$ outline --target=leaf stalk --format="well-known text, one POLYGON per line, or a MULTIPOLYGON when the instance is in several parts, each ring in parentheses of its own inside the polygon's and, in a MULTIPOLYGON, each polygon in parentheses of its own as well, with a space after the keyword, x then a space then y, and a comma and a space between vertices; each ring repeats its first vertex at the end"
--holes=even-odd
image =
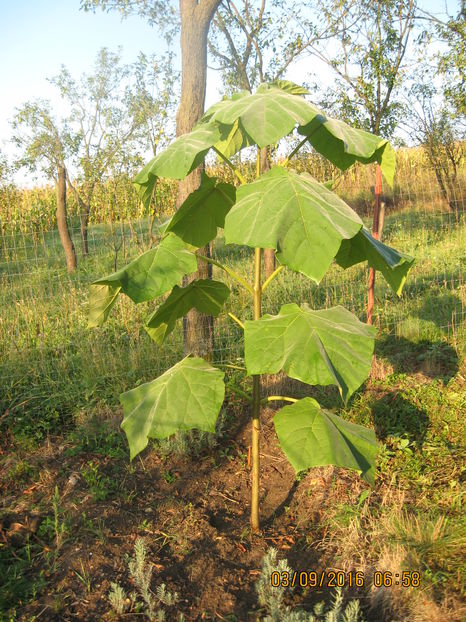
POLYGON ((274 271, 266 280, 263 284, 262 287, 262 293, 265 291, 270 284, 283 269, 284 267, 283 265, 279 265, 274 271))
POLYGON ((294 403, 298 401, 298 399, 286 396, 279 396, 273 395, 275 396, 268 396, 264 398, 261 400, 261 404, 264 404, 270 401, 287 401, 293 403, 294 403))
POLYGON ((202 255, 196 253, 196 257, 218 267, 224 271, 243 286, 244 288, 252 294, 254 294, 254 290, 249 283, 234 271, 226 266, 215 260, 206 256, 202 255))
POLYGON ((247 182, 245 178, 240 172, 227 157, 223 154, 214 146, 212 148, 223 161, 230 167, 241 183, 242 184, 246 184, 247 182))
POLYGON ((230 312, 228 312, 228 316, 234 321, 244 330, 244 323, 232 313, 230 312))
POLYGON ((309 136, 306 136, 290 153, 286 158, 283 163, 283 165, 285 168, 288 164, 290 160, 301 148, 308 140, 309 136))

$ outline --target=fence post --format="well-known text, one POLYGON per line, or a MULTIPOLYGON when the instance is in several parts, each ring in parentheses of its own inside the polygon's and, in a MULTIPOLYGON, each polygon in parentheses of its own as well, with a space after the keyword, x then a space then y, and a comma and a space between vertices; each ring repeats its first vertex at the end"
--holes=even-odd
MULTIPOLYGON (((375 180, 374 203, 373 223, 372 228, 372 234, 374 238, 379 239, 379 224, 381 199, 382 181, 382 175, 380 165, 376 163, 376 176, 375 180)), ((366 321, 368 325, 372 325, 373 321, 374 294, 375 280, 375 269, 370 266, 368 288, 367 311, 367 319, 366 321)))

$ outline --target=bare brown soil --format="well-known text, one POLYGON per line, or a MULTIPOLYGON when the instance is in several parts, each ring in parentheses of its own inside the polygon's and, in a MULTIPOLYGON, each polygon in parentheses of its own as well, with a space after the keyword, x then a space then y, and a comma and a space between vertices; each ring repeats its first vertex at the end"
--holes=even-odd
MULTIPOLYGON (((42 549, 35 562, 34 572, 42 572, 47 584, 33 601, 17 608, 18 620, 95 620, 116 619, 108 600, 111 582, 118 582, 128 593, 135 589, 128 575, 127 556, 132 556, 135 541, 139 536, 145 539, 153 569, 152 590, 162 583, 181 597, 176 607, 167 609, 167 619, 177 620, 181 611, 187 620, 255 620, 261 617, 255 587, 264 554, 271 545, 297 570, 325 570, 336 566, 329 561, 329 551, 319 546, 328 528, 320 521, 323 509, 338 501, 355 502, 365 485, 355 475, 331 468, 315 469, 298 482, 292 469, 278 447, 271 419, 272 411, 267 411, 263 423, 261 507, 262 515, 262 533, 252 537, 249 528, 249 479, 248 456, 249 423, 240 420, 235 434, 212 452, 194 457, 161 457, 149 449, 131 465, 123 458, 113 459, 90 453, 67 454, 68 445, 54 438, 35 455, 37 469, 35 481, 27 486, 3 482, 1 509, 1 539, 13 556, 28 542, 42 549), (60 515, 67 525, 64 541, 58 548, 54 536, 46 543, 40 536, 39 526, 47 516, 53 517, 51 498, 56 485, 60 493, 60 515), (99 472, 115 483, 115 490, 104 501, 94 501, 81 472, 89 461, 99 465, 99 472)), ((324 590, 308 589, 290 591, 289 601, 306 609, 325 596, 324 590)), ((123 620, 143 620, 141 613, 129 611, 122 616, 123 620)), ((11 462, 2 461, 5 469, 11 466, 11 462)))

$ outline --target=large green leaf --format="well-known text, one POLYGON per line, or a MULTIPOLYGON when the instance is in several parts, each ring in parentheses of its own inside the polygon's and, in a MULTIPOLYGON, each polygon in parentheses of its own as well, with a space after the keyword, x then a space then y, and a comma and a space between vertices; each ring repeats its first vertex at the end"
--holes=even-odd
POLYGON ((238 120, 233 125, 226 136, 226 137, 217 142, 214 146, 217 150, 221 152, 225 157, 229 158, 244 148, 254 145, 254 141, 246 132, 238 120))
POLYGON ((182 135, 172 143, 161 153, 154 158, 138 173, 133 182, 141 199, 145 205, 149 205, 157 178, 162 177, 177 179, 183 179, 200 164, 208 151, 221 137, 220 130, 216 124, 203 124, 195 127, 190 133, 182 135))
POLYGON ((236 196, 236 189, 232 184, 224 183, 218 183, 217 179, 203 175, 200 187, 194 192, 190 194, 174 215, 166 229, 173 232, 187 243, 199 248, 205 245, 216 237, 218 227, 224 227, 225 216, 234 204, 236 196))
POLYGON ((88 326, 97 326, 104 322, 119 292, 123 293, 130 297, 134 302, 139 303, 151 300, 166 292, 179 282, 184 275, 191 274, 197 270, 197 261, 195 255, 186 249, 183 241, 174 234, 168 234, 158 246, 142 254, 124 268, 109 276, 100 279, 94 282, 90 289, 88 326))
POLYGON ((91 284, 89 292, 88 311, 88 327, 94 327, 102 325, 106 320, 111 310, 115 303, 121 288, 119 285, 97 284, 91 284))
POLYGON ((131 460, 147 446, 149 438, 167 438, 178 430, 187 430, 195 428, 208 432, 214 432, 217 418, 224 398, 225 388, 223 380, 224 373, 210 365, 202 359, 186 357, 158 378, 120 395, 124 413, 122 427, 128 437, 131 460))
POLYGON ((331 465, 353 469, 359 472, 366 481, 373 483, 375 476, 375 460, 378 449, 376 438, 373 431, 362 426, 349 422, 330 412, 320 408, 319 404, 312 398, 305 398, 289 406, 284 407, 274 418, 274 424, 281 447, 296 472, 302 471, 312 467, 331 465))
MULTIPOLYGON (((231 99, 225 99, 215 105, 207 111, 203 118, 211 123, 215 122, 228 126, 233 126, 237 121, 247 135, 261 148, 277 142, 283 137, 290 133, 297 124, 302 125, 308 124, 315 116, 320 114, 319 110, 300 96, 282 89, 275 85, 262 84, 253 95, 243 93, 231 99)), ((237 143, 242 142, 237 139, 237 143)))
POLYGON ((278 79, 270 83, 272 86, 276 86, 282 90, 289 93, 296 95, 302 95, 309 94, 309 90, 307 88, 290 81, 278 79))
POLYGON ((325 274, 341 245, 342 240, 354 237, 361 228, 363 223, 357 214, 340 198, 306 173, 299 175, 293 171, 280 167, 276 167, 252 183, 240 186, 237 191, 237 201, 225 218, 225 238, 227 243, 243 244, 254 247, 271 248, 277 249, 277 257, 281 263, 308 276, 318 283, 325 274))
POLYGON ((395 154, 388 141, 365 131, 350 126, 342 121, 325 117, 321 115, 316 117, 307 125, 299 127, 298 130, 302 135, 307 136, 309 141, 314 148, 341 170, 345 170, 357 161, 364 163, 379 162, 385 177, 391 186, 393 182, 396 161, 395 154))
POLYGON ((339 251, 336 256, 336 260, 339 265, 345 269, 360 262, 366 261, 375 269, 380 271, 397 295, 400 295, 408 273, 414 263, 415 259, 390 247, 375 239, 366 228, 362 228, 358 234, 353 238, 348 240, 343 240, 339 251))
POLYGON ((278 315, 265 315, 259 320, 245 322, 245 361, 248 375, 268 373, 273 374, 283 370, 291 377, 312 385, 337 385, 345 402, 354 393, 368 376, 370 370, 376 329, 359 321, 351 312, 340 306, 324 310, 313 311, 305 303, 301 308, 293 303, 282 306, 278 315))
POLYGON ((182 288, 175 286, 166 301, 160 305, 148 321, 145 328, 153 340, 161 346, 166 337, 174 328, 177 320, 185 315, 190 309, 195 308, 202 313, 215 316, 219 314, 230 293, 229 288, 223 283, 209 279, 194 281, 182 288))
POLYGON ((300 133, 307 137, 314 148, 343 171, 357 161, 365 163, 379 162, 387 180, 392 186, 395 167, 395 155, 388 141, 365 131, 352 127, 341 121, 329 118, 320 110, 301 96, 307 90, 287 81, 278 81, 274 83, 260 85, 254 95, 243 92, 234 96, 230 99, 224 99, 210 108, 203 117, 203 122, 217 122, 230 128, 228 139, 218 142, 216 146, 223 154, 229 157, 241 149, 254 143, 261 147, 273 144, 288 134, 298 125, 300 133))

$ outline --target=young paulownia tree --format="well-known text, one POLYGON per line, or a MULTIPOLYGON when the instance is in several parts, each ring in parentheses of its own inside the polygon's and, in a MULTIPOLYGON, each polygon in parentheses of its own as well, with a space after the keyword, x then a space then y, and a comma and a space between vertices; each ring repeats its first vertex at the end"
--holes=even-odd
MULTIPOLYGON (((388 141, 327 117, 304 98, 302 88, 284 81, 261 85, 254 94, 240 93, 211 107, 191 132, 178 138, 139 173, 134 180, 143 201, 148 203, 158 177, 182 179, 202 162, 210 148, 233 169, 241 184, 238 188, 203 174, 200 188, 188 196, 167 226, 161 243, 117 272, 90 285, 89 324, 96 327, 105 321, 120 292, 138 303, 151 300, 171 291, 148 320, 145 328, 154 341, 161 346, 178 321, 192 308, 216 316, 223 312, 231 289, 217 280, 195 280, 184 287, 179 287, 182 277, 197 270, 196 250, 215 239, 218 227, 223 228, 226 242, 254 247, 254 279, 251 283, 227 266, 205 256, 204 261, 214 264, 249 293, 253 300, 254 320, 241 321, 232 312, 228 315, 244 329, 245 367, 253 380, 250 400, 252 413, 252 475, 251 530, 259 531, 260 415, 261 405, 272 400, 291 402, 276 414, 273 421, 281 447, 296 471, 331 464, 357 470, 369 483, 374 480, 377 443, 373 431, 352 423, 324 409, 312 398, 297 399, 283 396, 261 397, 261 375, 281 372, 310 385, 336 385, 345 404, 369 374, 376 330, 366 325, 341 306, 315 311, 306 304, 284 304, 277 315, 262 315, 262 298, 273 279, 285 268, 300 272, 319 284, 334 259, 343 268, 365 261, 382 273, 396 293, 400 293, 413 259, 375 240, 354 211, 326 186, 305 173, 297 174, 291 167, 291 159, 307 142, 343 171, 355 162, 379 162, 388 181, 393 181, 395 157, 388 141), (260 176, 259 149, 272 145, 296 128, 303 139, 282 163, 260 176), (242 148, 257 145, 258 154, 257 179, 248 184, 229 159, 242 148), (261 279, 261 254, 265 248, 274 248, 280 265, 268 279, 261 279)), ((122 425, 128 439, 132 459, 147 446, 149 438, 167 438, 178 430, 198 429, 213 432, 225 395, 224 372, 199 357, 187 356, 158 378, 120 395, 124 414, 122 425)))

